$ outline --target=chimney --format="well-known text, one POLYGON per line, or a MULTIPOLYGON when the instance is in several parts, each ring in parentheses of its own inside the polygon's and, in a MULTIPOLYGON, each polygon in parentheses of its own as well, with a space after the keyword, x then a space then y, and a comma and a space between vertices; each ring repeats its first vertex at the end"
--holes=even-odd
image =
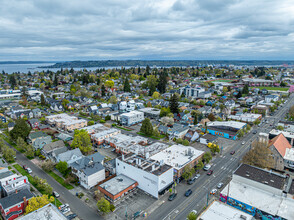
POLYGON ((24 204, 23 207, 23 211, 25 212, 27 206, 27 202, 26 197, 23 197, 24 204))

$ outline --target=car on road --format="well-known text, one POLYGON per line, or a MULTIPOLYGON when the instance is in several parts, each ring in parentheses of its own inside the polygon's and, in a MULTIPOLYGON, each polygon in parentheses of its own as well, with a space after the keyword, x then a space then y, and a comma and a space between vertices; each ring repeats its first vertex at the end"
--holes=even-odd
POLYGON ((217 189, 212 189, 210 193, 211 195, 215 195, 215 194, 217 191, 217 189))
POLYGON ((257 134, 257 131, 255 130, 254 129, 253 134, 257 134))
POLYGON ((213 174, 213 170, 209 170, 207 174, 209 176, 213 174))
POLYGON ((32 173, 32 171, 29 167, 25 170, 30 174, 32 173))
POLYGON ((54 197, 58 198, 59 197, 60 197, 59 193, 55 191, 52 192, 54 193, 52 193, 54 197))
POLYGON ((245 145, 245 142, 243 140, 242 145, 245 145))
POLYGON ((192 190, 190 189, 189 189, 185 192, 185 196, 188 197, 192 194, 192 190))
POLYGON ((207 171, 208 170, 212 167, 211 166, 210 164, 206 164, 203 168, 203 170, 207 171))
POLYGON ((195 181, 195 179, 189 179, 187 182, 188 185, 192 185, 195 181))
POLYGON ((231 151, 230 154, 233 155, 235 154, 235 151, 231 151))
POLYGON ((74 213, 69 215, 68 214, 67 219, 70 220, 71 220, 77 217, 77 214, 74 213))
POLYGON ((218 189, 222 188, 223 184, 221 181, 220 183, 218 183, 217 187, 218 189))
POLYGON ((177 195, 177 193, 174 193, 170 195, 168 199, 169 201, 173 201, 177 195))

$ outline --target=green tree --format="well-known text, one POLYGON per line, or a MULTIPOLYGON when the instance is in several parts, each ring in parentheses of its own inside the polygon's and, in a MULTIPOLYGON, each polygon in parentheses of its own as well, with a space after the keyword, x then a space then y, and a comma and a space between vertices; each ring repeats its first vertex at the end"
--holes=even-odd
POLYGON ((149 96, 150 96, 156 91, 156 87, 158 83, 157 80, 156 76, 152 75, 148 75, 150 76, 147 76, 146 84, 149 90, 149 96))
POLYGON ((157 128, 154 128, 153 135, 156 137, 160 137, 160 134, 157 128))
POLYGON ((43 94, 41 94, 41 104, 43 107, 46 103, 45 102, 45 98, 43 94))
POLYGON ((105 89, 104 83, 101 87, 101 96, 104 97, 105 96, 105 92, 106 88, 105 89))
POLYGON ((278 129, 276 130, 280 130, 283 131, 284 129, 284 127, 280 125, 276 127, 278 129))
POLYGON ((186 140, 183 140, 182 144, 186 146, 190 146, 188 145, 190 144, 188 140, 184 139, 186 140))
POLYGON ((17 119, 19 120, 16 120, 14 128, 10 131, 10 135, 12 139, 17 140, 19 136, 20 137, 25 140, 28 136, 31 130, 31 127, 27 124, 25 120, 21 119, 17 119))
POLYGON ((209 163, 209 162, 212 158, 212 156, 210 152, 206 152, 205 154, 204 152, 203 159, 205 162, 205 163, 209 163))
POLYGON ((25 209, 25 215, 39 209, 43 207, 51 202, 53 202, 55 200, 53 196, 52 195, 49 199, 48 195, 44 195, 40 196, 34 197, 30 199, 28 204, 25 209))
POLYGON ((128 78, 126 76, 125 82, 124 80, 123 91, 126 92, 131 92, 131 90, 128 78))
POLYGON ((160 97, 160 93, 156 92, 154 92, 152 96, 154 100, 155 99, 159 99, 160 97))
POLYGON ((248 94, 249 92, 249 88, 247 84, 245 85, 244 86, 242 92, 244 94, 248 94))
POLYGON ((238 138, 240 138, 244 136, 244 130, 242 129, 240 129, 237 134, 238 138))
POLYGON ((117 100, 116 96, 111 96, 109 99, 109 103, 114 104, 118 103, 117 102, 117 100))
POLYGON ((260 124, 260 120, 258 119, 257 119, 252 123, 255 125, 256 125, 260 124))
POLYGON ((188 220, 196 220, 197 218, 197 214, 193 212, 190 212, 187 217, 188 220))
POLYGON ((160 93, 162 94, 166 92, 167 78, 168 73, 167 72, 165 69, 159 76, 158 84, 157 87, 160 93))
POLYGON ((220 150, 219 145, 215 144, 212 144, 210 148, 211 152, 213 155, 220 152, 220 150))
POLYGON ((114 84, 114 81, 110 80, 105 82, 105 86, 109 88, 113 88, 114 84))
POLYGON ((192 177, 195 172, 194 168, 188 165, 186 166, 185 166, 183 171, 182 176, 186 181, 192 177))
POLYGON ((87 124, 89 126, 91 126, 95 124, 95 122, 93 121, 88 121, 87 124))
POLYGON ((203 162, 201 161, 199 161, 196 166, 197 171, 198 170, 201 170, 204 166, 203 162))
POLYGON ((145 118, 143 122, 142 121, 142 125, 140 131, 142 133, 150 136, 153 135, 153 127, 151 123, 149 118, 145 118))
POLYGON ((97 206, 99 210, 105 214, 110 212, 110 202, 105 199, 106 198, 102 198, 97 202, 97 206))
POLYGON ((68 165, 66 161, 59 161, 56 166, 56 168, 60 173, 65 174, 66 174, 68 169, 68 165))
POLYGON ((161 107, 160 113, 160 117, 164 117, 167 116, 168 113, 170 113, 170 109, 168 108, 163 107, 162 109, 161 107))
POLYGON ((72 148, 78 148, 80 149, 82 153, 86 154, 90 151, 92 150, 92 146, 90 136, 86 130, 82 129, 83 130, 75 130, 74 134, 74 138, 71 145, 72 148))
POLYGON ((271 150, 265 144, 261 142, 254 142, 252 145, 252 147, 244 156, 242 160, 242 162, 250 165, 256 166, 262 168, 273 168, 274 164, 274 159, 273 159, 271 150))
POLYGON ((54 164, 51 160, 47 160, 43 162, 42 161, 41 167, 45 172, 49 172, 53 170, 54 166, 54 164))
POLYGON ((71 102, 69 100, 65 99, 63 99, 61 105, 62 103, 62 105, 64 109, 68 109, 67 103, 68 104, 71 102))
POLYGON ((6 145, 1 149, 2 151, 3 156, 7 162, 14 162, 15 159, 14 159, 16 155, 16 152, 12 149, 10 148, 6 145))
POLYGON ((213 113, 211 113, 208 115, 208 119, 211 121, 215 121, 215 117, 213 113))
POLYGON ((179 113, 179 109, 178 98, 176 94, 173 94, 170 100, 169 105, 170 111, 173 113, 179 113))

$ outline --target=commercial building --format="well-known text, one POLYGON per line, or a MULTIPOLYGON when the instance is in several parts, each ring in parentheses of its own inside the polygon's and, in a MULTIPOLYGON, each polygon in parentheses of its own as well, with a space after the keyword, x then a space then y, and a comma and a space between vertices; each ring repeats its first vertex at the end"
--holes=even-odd
POLYGON ((55 125, 57 128, 66 130, 71 131, 82 128, 87 126, 87 121, 83 119, 78 119, 78 118, 74 116, 70 116, 64 113, 61 113, 61 114, 46 116, 45 118, 47 122, 51 125, 55 125))
POLYGON ((220 192, 220 200, 229 205, 253 216, 257 219, 294 219, 294 202, 293 198, 286 197, 289 192, 290 179, 285 176, 269 171, 248 165, 242 163, 234 173, 232 179, 226 187, 220 192))
MULTIPOLYGON (((1 90, 0 95, 0 99, 20 99, 22 97, 22 93, 21 90, 1 90)), ((28 90, 27 93, 29 96, 37 96, 43 94, 43 92, 36 90, 28 90)))
POLYGON ((218 201, 213 201, 209 206, 203 213, 201 213, 197 220, 242 220, 254 220, 255 218, 253 216, 243 212, 230 206, 218 201))
POLYGON ((248 85, 249 86, 273 86, 275 83, 275 81, 271 80, 260 79, 250 78, 245 78, 247 79, 242 79, 243 83, 248 85))
POLYGON ((172 186, 173 182, 173 168, 168 165, 163 163, 163 161, 159 162, 150 158, 145 159, 135 154, 129 153, 131 154, 123 155, 120 157, 116 158, 116 171, 117 175, 122 174, 134 180, 138 183, 138 187, 152 196, 158 199, 160 194, 162 194, 172 186))
POLYGON ((121 114, 120 117, 120 122, 122 125, 129 126, 142 122, 144 119, 144 113, 142 112, 136 111, 132 111, 130 112, 121 114))
POLYGON ((230 115, 229 114, 228 119, 237 120, 235 121, 240 121, 248 123, 252 123, 258 119, 259 120, 263 119, 262 118, 262 115, 260 114, 244 113, 246 114, 234 115, 230 115))
POLYGON ((109 128, 101 124, 94 124, 96 125, 86 127, 82 129, 86 129, 91 136, 91 138, 94 144, 99 145, 103 143, 105 139, 106 139, 113 136, 117 135, 121 133, 121 130, 113 128, 109 128))
MULTIPOLYGON (((230 121, 216 121, 212 122, 208 122, 207 124, 207 130, 210 134, 234 140, 238 139, 237 138, 238 131, 244 128, 246 128, 247 124, 242 122, 230 121)), ((205 131, 206 129, 202 127, 202 131, 205 131)))
POLYGON ((103 183, 98 186, 99 191, 102 192, 109 201, 114 203, 120 199, 125 195, 132 192, 133 191, 137 188, 138 184, 136 181, 122 174, 119 175, 103 183))
POLYGON ((181 176, 185 167, 187 166, 191 167, 195 167, 200 160, 201 160, 204 153, 204 151, 196 150, 195 148, 179 144, 177 145, 172 145, 171 147, 167 148, 152 156, 150 158, 157 161, 161 161, 166 164, 174 168, 174 175, 175 179, 179 179, 181 176))
POLYGON ((205 91, 205 89, 199 86, 194 87, 186 86, 187 87, 183 87, 179 89, 179 93, 180 95, 184 94, 186 96, 184 97, 201 98, 207 98, 211 97, 211 92, 207 91, 205 91))
POLYGON ((160 110, 156 108, 152 108, 148 107, 146 108, 142 108, 137 110, 144 113, 144 117, 152 119, 159 119, 160 117, 160 110))

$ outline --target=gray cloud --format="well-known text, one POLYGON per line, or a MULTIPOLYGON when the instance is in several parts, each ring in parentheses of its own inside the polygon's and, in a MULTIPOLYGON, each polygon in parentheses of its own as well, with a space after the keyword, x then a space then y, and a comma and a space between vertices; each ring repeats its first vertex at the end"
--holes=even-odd
POLYGON ((290 0, 258 0, 160 0, 129 0, 125 1, 117 0, 102 1, 98 0, 26 0, 22 1, 14 0, 2 0, 0 10, 0 60, 53 60, 124 59, 294 59, 294 13, 294 6, 290 0))

